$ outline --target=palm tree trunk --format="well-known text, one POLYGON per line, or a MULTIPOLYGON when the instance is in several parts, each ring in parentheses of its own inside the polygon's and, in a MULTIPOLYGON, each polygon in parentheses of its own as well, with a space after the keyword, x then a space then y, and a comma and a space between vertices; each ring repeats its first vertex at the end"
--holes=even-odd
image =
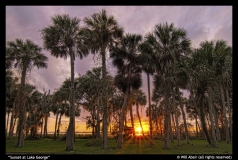
POLYGON ((43 133, 43 129, 44 117, 42 117, 41 120, 41 129, 40 136, 41 138, 43 134, 41 133, 43 133))
POLYGON ((139 112, 139 105, 137 101, 136 104, 136 109, 138 118, 142 132, 143 137, 144 136, 144 132, 141 120, 139 112))
POLYGON ((7 132, 9 124, 9 118, 10 112, 11 111, 7 112, 7 122, 5 130, 5 135, 7 135, 7 132))
POLYGON ((180 108, 182 112, 183 121, 185 129, 186 143, 189 144, 190 144, 189 139, 188 130, 186 120, 185 112, 183 108, 183 105, 180 99, 180 108))
POLYGON ((153 139, 153 135, 152 131, 153 133, 152 120, 151 105, 150 89, 150 77, 149 73, 147 73, 147 77, 148 91, 148 95, 149 109, 149 118, 150 132, 150 145, 154 145, 153 139))
POLYGON ((226 97, 227 101, 228 111, 229 117, 229 121, 230 135, 230 140, 232 143, 232 132, 233 134, 232 127, 232 114, 230 104, 230 100, 229 95, 228 88, 225 88, 226 97))
POLYGON ((128 127, 127 126, 127 110, 125 110, 124 122, 124 126, 128 127))
POLYGON ((169 125, 170 131, 170 137, 171 143, 174 143, 173 134, 172 129, 172 125, 171 120, 172 122, 171 113, 170 115, 169 125))
POLYGON ((131 121, 131 125, 134 129, 134 123, 133 116, 132 105, 130 105, 130 115, 131 121))
POLYGON ((18 96, 19 100, 19 116, 17 130, 17 137, 18 137, 16 145, 18 147, 23 147, 24 145, 24 133, 26 122, 26 105, 25 107, 26 99, 25 101, 26 96, 24 92, 25 92, 24 90, 25 82, 26 72, 27 66, 24 65, 23 67, 21 80, 21 84, 18 96))
POLYGON ((210 86, 208 90, 209 94, 208 92, 208 99, 209 105, 208 103, 209 107, 208 105, 209 109, 209 114, 211 125, 211 129, 212 137, 211 135, 212 141, 212 145, 213 147, 217 147, 216 138, 214 124, 213 109, 212 101, 211 97, 212 95, 210 86))
POLYGON ((207 122, 209 129, 210 131, 211 129, 211 127, 210 122, 208 116, 208 112, 206 115, 207 122))
POLYGON ((221 141, 220 131, 218 123, 218 119, 217 116, 218 118, 214 105, 213 107, 213 113, 215 121, 216 133, 217 141, 221 141))
POLYGON ((211 142, 210 136, 209 136, 206 124, 205 118, 204 107, 203 103, 203 99, 200 95, 200 101, 199 99, 201 110, 200 109, 201 119, 201 123, 203 130, 204 133, 209 144, 213 144, 211 142))
POLYGON ((72 52, 72 48, 69 48, 70 57, 71 67, 71 78, 70 99, 69 116, 69 123, 66 136, 66 151, 73 151, 74 149, 74 145, 75 125, 75 114, 74 97, 74 62, 75 58, 74 57, 74 53, 72 52))
POLYGON ((122 133, 124 128, 123 122, 124 124, 124 117, 127 104, 127 102, 129 91, 129 83, 127 83, 127 86, 125 94, 123 103, 122 108, 121 114, 120 115, 119 126, 119 130, 117 144, 117 148, 122 148, 122 142, 123 138, 122 135, 123 137, 122 133))
POLYGON ((157 136, 159 131, 158 120, 158 116, 156 114, 156 122, 155 120, 156 124, 156 136, 157 136))
MULTIPOLYGON (((107 89, 105 89, 103 94, 103 122, 103 142, 102 146, 103 144, 103 149, 107 149, 108 147, 108 115, 107 102, 107 98, 104 96, 107 95, 107 89)), ((101 53, 102 59, 102 77, 104 84, 105 87, 103 88, 106 88, 107 84, 106 73, 106 55, 105 48, 107 47, 102 47, 101 53)))
POLYGON ((164 109, 164 113, 165 111, 164 116, 164 144, 163 148, 165 149, 169 149, 170 147, 169 134, 170 136, 169 132, 169 128, 170 114, 169 107, 168 103, 169 104, 168 98, 169 97, 165 96, 166 100, 166 105, 164 109))
POLYGON ((178 146, 182 145, 181 144, 180 136, 179 127, 178 116, 178 112, 179 111, 175 110, 175 115, 176 129, 176 133, 178 146))
MULTIPOLYGON (((174 124, 176 133, 177 141, 179 147, 181 145, 180 134, 179 129, 178 114, 176 103, 175 98, 174 90, 172 90, 173 97, 173 101, 172 106, 174 108, 175 116, 175 124, 174 124)), ((177 90, 179 89, 177 88, 176 88, 177 90)), ((173 114, 172 117, 173 119, 173 114)))
POLYGON ((48 121, 48 117, 50 113, 46 113, 45 117, 44 128, 44 135, 42 136, 47 137, 48 137, 47 127, 48 121))
POLYGON ((162 122, 162 117, 159 117, 159 121, 160 133, 161 137, 163 135, 162 122))
POLYGON ((53 140, 54 140, 58 137, 56 137, 57 129, 58 119, 59 111, 59 107, 60 103, 57 107, 56 116, 55 127, 53 140))
POLYGON ((226 112, 227 114, 226 109, 225 102, 224 91, 222 86, 220 86, 221 97, 222 99, 223 113, 225 123, 226 137, 226 142, 229 143, 230 143, 230 140, 229 131, 227 119, 226 112))
MULTIPOLYGON (((101 99, 98 99, 98 100, 97 104, 98 102, 97 107, 97 114, 96 118, 97 116, 97 120, 96 133, 96 138, 100 138, 100 122, 99 109, 100 105, 99 100, 101 99)), ((100 95, 100 97, 101 97, 101 96, 100 95)))
MULTIPOLYGON (((131 125, 134 129, 134 123, 133 114, 132 105, 130 105, 130 115, 131 121, 131 125)), ((133 137, 135 137, 135 133, 133 131, 133 137)), ((135 143, 135 138, 134 141, 135 143)))
MULTIPOLYGON (((9 134, 8 132, 9 139, 12 139, 13 133, 13 124, 14 116, 15 112, 14 114, 15 110, 14 108, 13 108, 11 116, 10 121, 9 134)), ((15 102, 13 105, 14 107, 15 102)))
POLYGON ((62 114, 60 112, 59 122, 58 120, 58 124, 57 128, 58 126, 57 131, 57 139, 59 139, 59 135, 60 131, 61 120, 62 114))
POLYGON ((197 138, 199 138, 198 129, 198 121, 196 115, 195 117, 196 128, 196 132, 197 138))

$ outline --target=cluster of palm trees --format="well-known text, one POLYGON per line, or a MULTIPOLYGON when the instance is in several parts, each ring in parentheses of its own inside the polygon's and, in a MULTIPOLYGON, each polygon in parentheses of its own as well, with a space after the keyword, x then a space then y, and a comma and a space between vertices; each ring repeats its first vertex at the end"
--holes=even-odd
MULTIPOLYGON (((69 123, 66 135, 66 151, 74 150, 75 117, 80 115, 80 105, 89 111, 91 116, 87 118, 87 125, 92 128, 93 137, 100 138, 100 122, 102 126, 102 149, 108 149, 108 128, 112 119, 116 120, 119 132, 118 133, 117 147, 122 148, 124 123, 126 112, 130 111, 132 127, 134 125, 133 120, 132 106, 136 104, 137 114, 139 118, 139 106, 144 106, 147 102, 145 94, 140 89, 142 82, 142 72, 147 73, 148 95, 148 103, 147 114, 149 118, 150 130, 150 145, 154 144, 153 140, 154 130, 158 130, 158 125, 164 136, 164 148, 170 148, 172 131, 171 118, 175 120, 174 126, 178 142, 180 146, 180 131, 178 117, 182 114, 187 143, 189 143, 189 138, 185 112, 192 118, 200 120, 202 129, 209 144, 216 147, 216 141, 221 139, 220 134, 221 128, 225 130, 227 144, 232 141, 232 108, 231 104, 232 98, 232 48, 223 40, 201 42, 200 47, 195 49, 191 47, 191 42, 184 29, 175 27, 173 23, 157 24, 154 29, 143 37, 138 34, 124 34, 124 30, 118 24, 114 17, 107 15, 106 10, 101 11, 83 19, 84 26, 79 26, 80 19, 76 17, 71 18, 66 14, 52 16, 52 24, 41 30, 44 49, 50 51, 52 56, 63 58, 70 57, 71 76, 63 82, 60 88, 51 95, 50 102, 44 105, 38 101, 32 101, 28 102, 29 92, 25 83, 26 73, 30 72, 34 66, 41 68, 47 67, 46 63, 47 59, 41 52, 41 48, 29 40, 23 41, 19 39, 7 42, 6 53, 6 97, 7 113, 12 112, 13 117, 18 118, 17 135, 18 139, 17 147, 22 147, 27 123, 27 116, 34 119, 35 107, 42 110, 42 116, 38 116, 37 121, 42 121, 48 114, 50 110, 41 106, 48 106, 57 116, 54 139, 58 138, 61 118, 63 114, 69 116, 69 123), (78 78, 74 78, 74 65, 77 55, 82 59, 90 53, 99 55, 101 59, 101 67, 94 68, 78 78), (106 61, 108 56, 112 60, 113 65, 117 68, 117 73, 113 78, 107 70, 106 61), (16 90, 17 80, 13 78, 11 70, 13 66, 21 70, 21 83, 16 90), (181 89, 188 90, 190 94, 189 99, 182 97, 181 89), (153 90, 151 96, 150 81, 151 75, 153 79, 153 90), (15 109, 14 113, 11 109, 15 109)), ((38 97, 42 100, 42 95, 37 92, 38 97)))

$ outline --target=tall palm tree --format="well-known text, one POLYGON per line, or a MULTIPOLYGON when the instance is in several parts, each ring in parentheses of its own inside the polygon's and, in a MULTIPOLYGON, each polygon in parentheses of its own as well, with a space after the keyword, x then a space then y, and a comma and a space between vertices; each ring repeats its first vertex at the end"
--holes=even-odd
MULTIPOLYGON (((214 101, 212 97, 214 96, 214 92, 217 87, 220 87, 220 91, 223 109, 223 113, 226 129, 226 140, 228 144, 230 142, 230 138, 228 124, 223 88, 224 80, 230 84, 231 80, 231 75, 230 77, 231 69, 229 72, 226 68, 232 68, 230 63, 227 67, 225 64, 225 59, 231 55, 232 51, 230 46, 227 46, 226 42, 222 40, 216 41, 205 41, 200 44, 200 48, 199 48, 193 52, 191 64, 188 71, 191 73, 191 78, 190 82, 194 87, 192 88, 197 88, 197 97, 198 95, 203 99, 199 99, 204 101, 207 97, 209 103, 210 121, 214 123, 213 119, 215 119, 213 112, 213 105, 214 101)), ((217 148, 216 141, 214 129, 212 123, 212 135, 210 138, 206 130, 206 125, 202 117, 201 118, 202 122, 202 126, 206 135, 209 144, 217 148)), ((205 116, 204 115, 204 109, 201 104, 201 116, 205 116)))
POLYGON ((57 58, 59 57, 62 58, 66 59, 66 58, 70 57, 71 77, 71 83, 70 92, 71 90, 70 99, 70 110, 69 108, 70 119, 67 131, 66 146, 66 151, 72 151, 74 150, 74 146, 73 144, 74 140, 75 122, 75 116, 74 95, 75 97, 74 90, 74 66, 75 56, 79 56, 81 60, 82 58, 88 54, 88 51, 84 41, 81 38, 81 36, 79 30, 79 24, 80 20, 76 17, 71 18, 69 15, 65 14, 59 15, 61 14, 57 14, 52 17, 52 22, 53 24, 46 27, 41 30, 41 32, 43 40, 43 44, 45 49, 50 51, 51 55, 57 58))
MULTIPOLYGON (((87 43, 90 47, 91 53, 95 54, 99 52, 100 57, 101 55, 102 65, 102 75, 104 86, 107 86, 106 75, 106 61, 107 51, 110 51, 113 47, 117 45, 123 34, 123 30, 118 24, 114 17, 115 16, 109 16, 106 11, 106 10, 102 9, 100 13, 95 13, 89 17, 85 17, 83 20, 86 26, 81 30, 84 36, 84 37, 87 41, 87 43)), ((107 108, 107 100, 106 98, 107 94, 105 90, 102 99, 103 97, 103 104, 104 108, 103 109, 103 147, 104 149, 108 148, 108 126, 107 121, 108 117, 107 108)))
MULTIPOLYGON (((191 43, 189 39, 187 38, 187 34, 185 30, 181 28, 175 28, 173 23, 169 24, 167 22, 164 24, 156 25, 154 30, 153 32, 146 35, 147 43, 149 43, 152 48, 152 50, 155 54, 154 58, 156 62, 155 64, 157 77, 156 79, 160 81, 166 80, 172 80, 172 78, 169 78, 168 75, 173 76, 174 68, 174 63, 178 60, 180 59, 181 55, 183 55, 190 51, 190 47, 191 43), (161 78, 158 77, 161 76, 161 78)), ((170 131, 166 130, 165 131, 165 135, 164 148, 170 148, 168 135, 170 131)), ((170 93, 175 86, 174 80, 173 82, 174 83, 169 86, 167 86, 170 91, 166 90, 163 90, 166 92, 165 95, 169 96, 169 97, 165 97, 166 102, 170 96, 171 96, 170 93)), ((165 108, 165 122, 169 122, 169 115, 168 108, 165 108)), ((165 127, 169 130, 168 124, 165 123, 165 127)))
POLYGON ((115 77, 115 85, 125 94, 123 103, 122 107, 122 111, 120 116, 118 141, 117 147, 122 149, 122 136, 124 117, 125 110, 127 105, 128 97, 130 93, 131 88, 135 89, 139 89, 140 88, 142 84, 141 73, 142 72, 141 67, 139 64, 139 44, 140 44, 142 40, 142 36, 137 34, 130 34, 128 33, 121 41, 121 45, 117 47, 115 47, 111 53, 111 57, 113 60, 113 65, 117 67, 118 71, 117 70, 117 74, 115 77))
POLYGON ((155 53, 153 51, 151 46, 149 42, 147 42, 147 37, 145 37, 146 39, 140 46, 141 53, 140 55, 142 67, 143 71, 146 73, 147 77, 148 92, 149 112, 149 116, 150 134, 150 145, 154 145, 152 131, 153 131, 152 124, 151 100, 150 92, 150 75, 153 75, 155 71, 155 66, 156 62, 154 56, 155 58, 155 53))
POLYGON ((24 134, 26 119, 26 108, 24 100, 25 100, 25 93, 24 89, 26 77, 26 74, 30 72, 33 68, 35 65, 38 69, 41 68, 47 68, 46 60, 47 62, 48 58, 40 51, 42 51, 41 47, 38 45, 33 43, 31 40, 27 39, 24 41, 20 39, 16 39, 15 41, 9 41, 7 42, 6 53, 6 58, 13 64, 15 68, 18 68, 21 73, 21 85, 19 95, 21 98, 18 104, 16 103, 18 105, 19 109, 18 131, 17 133, 18 139, 16 145, 18 147, 23 147, 24 145, 24 134))

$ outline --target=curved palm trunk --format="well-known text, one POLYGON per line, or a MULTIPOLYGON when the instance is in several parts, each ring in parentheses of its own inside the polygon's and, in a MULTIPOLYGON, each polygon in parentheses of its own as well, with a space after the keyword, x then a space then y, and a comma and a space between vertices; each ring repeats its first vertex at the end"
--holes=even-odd
POLYGON ((200 112, 201 116, 200 114, 201 119, 200 117, 201 121, 201 123, 203 130, 204 133, 209 144, 213 144, 211 142, 210 136, 209 136, 206 124, 205 117, 204 109, 203 100, 201 96, 200 97, 200 101, 199 99, 201 109, 200 112))
POLYGON ((57 131, 57 139, 59 139, 59 135, 60 131, 61 119, 62 115, 63 114, 59 113, 60 115, 58 123, 58 124, 57 128, 58 126, 57 131))
POLYGON ((185 129, 186 143, 189 144, 190 144, 189 139, 188 130, 187 126, 185 113, 183 107, 183 105, 180 99, 180 108, 182 112, 183 121, 185 129))
POLYGON ((150 80, 149 73, 147 73, 147 77, 148 91, 148 95, 149 109, 149 118, 150 132, 150 145, 154 145, 153 138, 153 132, 152 134, 153 130, 152 125, 152 120, 151 105, 150 90, 150 80))
POLYGON ((74 55, 72 51, 72 48, 69 48, 70 55, 71 69, 71 90, 70 99, 69 116, 69 123, 67 131, 66 140, 66 151, 73 151, 74 149, 74 142, 75 126, 75 114, 74 97, 74 55))
POLYGON ((142 132, 143 137, 144 136, 144 132, 141 120, 139 112, 139 105, 137 101, 136 104, 136 109, 138 118, 142 132))
POLYGON ((26 111, 25 100, 25 96, 26 96, 24 92, 25 81, 26 73, 27 66, 23 66, 21 81, 21 84, 18 96, 18 98, 22 98, 19 101, 19 116, 17 130, 17 137, 18 137, 16 145, 18 147, 23 147, 24 145, 24 134, 26 123, 26 111))
POLYGON ((224 91, 222 86, 220 86, 221 97, 222 99, 223 113, 225 123, 226 137, 226 142, 229 143, 230 143, 230 139, 229 132, 228 123, 226 115, 226 108, 225 104, 224 91))

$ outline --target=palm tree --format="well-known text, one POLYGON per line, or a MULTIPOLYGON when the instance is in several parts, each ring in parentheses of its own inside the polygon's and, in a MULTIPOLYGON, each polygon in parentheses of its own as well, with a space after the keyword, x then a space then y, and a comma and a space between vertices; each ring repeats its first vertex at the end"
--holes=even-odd
MULTIPOLYGON (((119 26, 117 22, 113 16, 108 16, 106 10, 102 9, 103 10, 99 13, 95 13, 90 17, 85 17, 83 21, 87 25, 81 30, 87 42, 87 43, 90 47, 91 53, 95 54, 99 52, 100 57, 101 55, 102 65, 102 77, 104 85, 105 86, 107 86, 106 75, 106 54, 108 50, 110 51, 113 47, 117 45, 123 34, 123 29, 119 26)), ((107 108, 107 101, 106 97, 107 95, 106 91, 104 91, 103 98, 103 107, 104 105, 103 112, 103 147, 104 149, 108 148, 108 126, 107 121, 108 117, 107 108)))
MULTIPOLYGON (((154 30, 152 33, 148 33, 146 36, 147 41, 150 45, 151 49, 155 54, 154 58, 156 62, 155 64, 157 77, 156 79, 154 80, 163 82, 165 80, 171 80, 168 82, 174 82, 169 85, 171 86, 163 86, 169 88, 164 88, 165 94, 165 101, 169 101, 168 100, 171 95, 170 93, 175 86, 175 82, 172 77, 173 76, 174 68, 174 63, 178 60, 180 59, 181 55, 183 55, 190 51, 190 47, 191 41, 187 38, 187 34, 185 30, 180 28, 175 28, 173 23, 170 24, 170 26, 167 22, 164 24, 156 25, 154 30)), ((164 148, 170 148, 169 143, 169 139, 167 134, 169 134, 169 131, 165 129, 165 135, 164 148)), ((165 122, 169 122, 169 115, 168 108, 165 108, 165 122)), ((165 123, 165 127, 169 130, 168 124, 165 123)))
POLYGON ((43 44, 45 49, 50 51, 51 55, 56 57, 56 58, 60 57, 65 59, 69 57, 70 57, 71 75, 71 85, 70 92, 71 90, 70 99, 70 107, 69 111, 70 119, 67 132, 66 145, 66 151, 73 151, 74 149, 73 142, 74 142, 75 120, 75 111, 74 100, 75 96, 74 91, 74 66, 75 56, 79 56, 81 60, 82 58, 88 54, 88 51, 84 41, 81 38, 78 25, 80 21, 77 17, 72 17, 74 18, 69 17, 69 15, 65 14, 61 15, 57 14, 52 17, 52 20, 53 24, 41 30, 41 32, 43 40, 43 44))
POLYGON ((93 70, 88 70, 85 75, 83 75, 77 79, 79 85, 77 89, 82 95, 82 98, 80 99, 82 106, 91 113, 92 117, 88 117, 88 126, 93 127, 93 132, 95 129, 96 134, 96 138, 100 138, 100 114, 101 106, 99 103, 103 89, 102 72, 101 66, 96 68, 91 69, 93 70), (95 121, 96 118, 96 123, 95 121))
POLYGON ((43 133, 43 137, 47 137, 48 135, 47 130, 48 126, 47 128, 48 124, 48 117, 50 116, 50 112, 52 104, 52 99, 53 95, 50 95, 50 91, 49 89, 48 94, 44 89, 44 93, 41 97, 40 106, 44 115, 43 116, 42 121, 43 133), (44 121, 44 125, 43 127, 43 123, 44 121))
POLYGON ((122 149, 122 136, 124 117, 125 110, 127 105, 128 97, 130 93, 131 88, 136 89, 140 88, 142 84, 141 73, 142 72, 141 67, 139 64, 139 59, 138 55, 139 51, 139 45, 142 39, 142 35, 132 34, 126 34, 126 35, 121 41, 121 45, 117 47, 115 47, 111 53, 111 57, 113 60, 113 65, 117 67, 118 69, 117 74, 115 77, 115 85, 125 94, 123 103, 122 107, 122 111, 120 116, 118 141, 117 147, 122 149))
POLYGON ((146 41, 147 39, 149 37, 145 37, 146 39, 140 46, 141 54, 140 56, 141 60, 142 68, 145 73, 146 73, 147 77, 148 93, 149 111, 149 115, 150 133, 150 145, 154 145, 152 131, 153 131, 152 124, 152 118, 151 105, 150 88, 150 75, 153 75, 155 71, 155 66, 156 62, 154 57, 155 55, 150 44, 146 41))
POLYGON ((19 69, 20 72, 21 70, 21 85, 19 95, 20 99, 19 103, 15 103, 18 105, 19 109, 18 131, 17 133, 18 139, 16 145, 18 147, 23 147, 24 145, 24 134, 26 119, 26 108, 24 100, 25 100, 25 94, 24 89, 26 77, 26 74, 30 72, 33 68, 35 65, 38 69, 41 68, 47 68, 46 60, 47 62, 48 58, 42 53, 41 52, 41 47, 36 44, 34 44, 31 40, 27 39, 26 39, 25 43, 24 41, 20 39, 16 39, 15 41, 9 41, 7 42, 6 53, 6 57, 13 65, 14 63, 14 67, 19 69))
MULTIPOLYGON (((200 98, 199 101, 201 109, 201 114, 202 126, 207 138, 209 144, 216 147, 216 142, 215 133, 213 125, 215 117, 213 117, 213 108, 214 98, 211 98, 215 95, 214 92, 218 86, 220 87, 220 91, 223 109, 223 114, 225 122, 226 130, 226 140, 228 144, 230 141, 228 123, 226 115, 225 101, 224 98, 223 83, 226 78, 228 84, 232 84, 228 82, 231 81, 230 77, 227 69, 223 70, 222 68, 231 68, 231 64, 225 67, 225 58, 232 54, 231 47, 227 46, 226 42, 222 40, 218 41, 209 41, 211 42, 205 41, 201 43, 199 48, 193 52, 191 63, 188 68, 189 68, 188 72, 190 73, 190 83, 196 91, 197 96, 200 98), (208 98, 209 114, 211 123, 212 135, 212 141, 207 131, 206 124, 203 116, 205 116, 204 113, 203 103, 205 102, 205 98, 208 98), (222 73, 226 73, 225 75, 222 73)), ((231 69, 230 72, 231 74, 231 69)))
MULTIPOLYGON (((5 93, 6 99, 6 104, 5 102, 6 106, 7 118, 6 130, 6 134, 7 136, 7 131, 9 127, 8 128, 9 124, 9 117, 11 112, 11 115, 13 115, 14 105, 15 96, 14 92, 16 91, 16 87, 18 79, 17 77, 13 77, 13 72, 10 70, 6 70, 6 75, 5 79, 6 85, 6 95, 5 93)), ((12 117, 14 116, 10 116, 12 117)))

